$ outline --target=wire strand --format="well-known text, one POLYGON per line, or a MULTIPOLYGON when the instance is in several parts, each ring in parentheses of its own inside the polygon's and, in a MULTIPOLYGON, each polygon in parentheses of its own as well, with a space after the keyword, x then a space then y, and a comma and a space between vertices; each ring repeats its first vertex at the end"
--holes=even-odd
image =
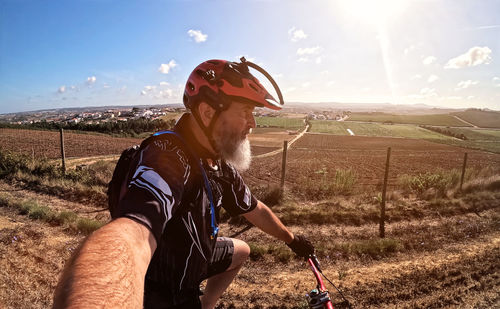
POLYGON ((319 270, 320 274, 334 287, 341 296, 346 303, 347 303, 348 307, 348 308, 352 309, 351 303, 347 300, 339 288, 331 281, 329 279, 321 270, 319 270))

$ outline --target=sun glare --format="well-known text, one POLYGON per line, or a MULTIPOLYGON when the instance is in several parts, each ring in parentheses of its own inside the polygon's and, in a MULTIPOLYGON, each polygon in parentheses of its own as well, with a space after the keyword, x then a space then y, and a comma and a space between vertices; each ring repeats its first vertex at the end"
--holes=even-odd
POLYGON ((408 3, 408 1, 402 0, 340 0, 339 3, 343 12, 351 18, 371 24, 378 24, 383 23, 392 17, 396 16, 404 10, 408 3))

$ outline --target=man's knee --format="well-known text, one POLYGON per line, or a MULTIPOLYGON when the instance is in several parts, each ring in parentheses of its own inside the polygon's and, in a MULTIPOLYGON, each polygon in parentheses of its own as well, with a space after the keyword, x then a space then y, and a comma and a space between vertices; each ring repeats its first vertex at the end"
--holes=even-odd
POLYGON ((233 243, 234 249, 231 266, 229 267, 232 269, 239 267, 246 261, 250 254, 250 249, 249 245, 245 242, 241 240, 237 239, 232 239, 233 243))

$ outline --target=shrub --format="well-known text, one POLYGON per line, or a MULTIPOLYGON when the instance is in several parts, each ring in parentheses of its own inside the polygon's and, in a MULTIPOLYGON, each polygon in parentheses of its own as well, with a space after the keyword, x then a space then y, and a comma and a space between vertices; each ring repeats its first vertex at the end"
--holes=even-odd
POLYGON ((262 259, 265 254, 269 254, 274 257, 275 261, 287 264, 295 255, 290 249, 282 245, 260 245, 256 243, 250 242, 248 244, 250 248, 250 258, 253 260, 258 260, 262 259))
POLYGON ((250 242, 248 242, 248 244, 250 248, 250 259, 254 260, 258 260, 262 259, 262 258, 267 251, 267 248, 263 246, 256 243, 250 242))
POLYGON ((450 189, 454 187, 459 184, 460 178, 459 170, 455 170, 447 171, 440 170, 436 172, 419 173, 418 175, 403 175, 399 177, 398 181, 400 185, 403 189, 408 191, 413 192, 421 196, 430 190, 435 190, 436 195, 441 196, 445 195, 446 190, 450 189))
POLYGON ((482 191, 486 190, 491 191, 499 191, 500 189, 500 176, 498 175, 488 177, 484 178, 477 178, 464 183, 462 190, 465 193, 470 193, 476 191, 482 191))
POLYGON ((367 255, 375 259, 379 259, 380 258, 401 250, 403 246, 402 246, 398 240, 389 238, 383 238, 381 239, 373 239, 354 242, 343 244, 336 250, 340 249, 344 254, 357 255, 367 255))
POLYGON ((300 194, 305 195, 305 198, 315 200, 332 197, 336 195, 349 195, 353 193, 355 185, 357 181, 357 175, 355 171, 349 169, 345 170, 335 170, 335 175, 331 176, 326 168, 322 168, 314 173, 320 176, 313 177, 305 176, 296 182, 299 184, 293 189, 300 194))
POLYGON ((71 211, 63 211, 59 213, 54 217, 54 221, 61 225, 68 225, 76 221, 77 219, 77 214, 71 211))
POLYGON ((82 233, 87 235, 90 234, 104 225, 102 222, 91 219, 85 218, 79 218, 77 222, 77 227, 78 231, 82 232, 82 233))
POLYGON ((258 200, 262 201, 264 203, 269 206, 272 206, 277 205, 281 203, 283 199, 283 190, 281 190, 280 186, 276 184, 271 184, 269 185, 252 188, 252 192, 258 200))
POLYGON ((30 160, 27 156, 13 153, 12 152, 4 151, 0 150, 0 179, 10 175, 14 174, 19 171, 26 171, 29 164, 30 160))

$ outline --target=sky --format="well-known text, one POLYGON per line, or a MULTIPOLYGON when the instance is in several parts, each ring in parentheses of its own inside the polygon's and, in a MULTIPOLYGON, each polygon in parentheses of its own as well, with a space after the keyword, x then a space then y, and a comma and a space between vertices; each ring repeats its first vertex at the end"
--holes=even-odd
POLYGON ((207 0, 132 1, 122 0, 72 0, 62 1, 0 0, 0 114, 43 109, 114 105, 148 105, 181 103, 186 79, 197 64, 210 59, 237 61, 242 56, 266 69, 274 78, 282 90, 285 102, 321 102, 422 104, 450 108, 486 108, 500 110, 500 0, 207 0))

